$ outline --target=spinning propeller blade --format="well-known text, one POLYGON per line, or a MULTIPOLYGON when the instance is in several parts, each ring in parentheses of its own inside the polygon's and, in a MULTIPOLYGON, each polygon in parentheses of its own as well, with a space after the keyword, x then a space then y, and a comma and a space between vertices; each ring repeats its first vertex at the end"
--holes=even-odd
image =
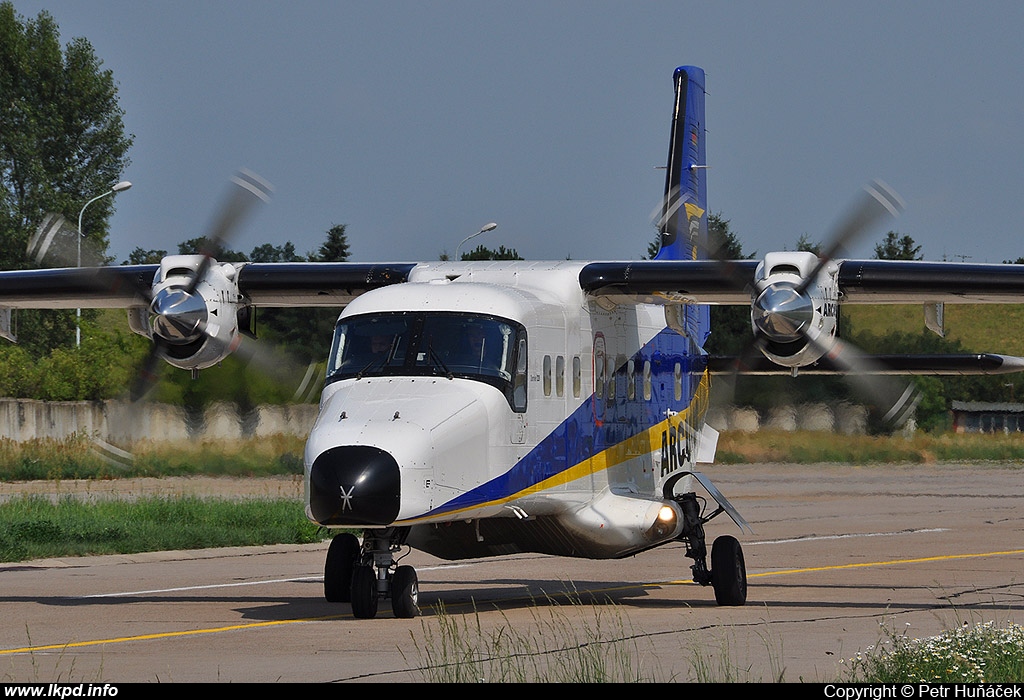
POLYGON ((829 242, 820 255, 818 264, 805 279, 797 291, 802 294, 815 280, 826 264, 840 256, 856 240, 864 235, 888 217, 897 217, 904 207, 902 199, 884 182, 876 180, 863 188, 860 196, 845 215, 833 229, 827 239, 829 242))
MULTIPOLYGON (((770 345, 774 350, 781 345, 799 349, 809 345, 817 351, 816 357, 826 356, 841 367, 845 378, 864 393, 885 415, 883 421, 897 428, 909 417, 920 398, 913 382, 897 389, 889 379, 881 376, 867 355, 853 345, 835 336, 811 332, 811 322, 815 316, 813 301, 808 291, 817 281, 823 269, 854 242, 888 217, 898 215, 904 206, 901 198, 884 183, 876 180, 865 187, 859 197, 831 231, 827 243, 813 268, 796 285, 782 281, 766 286, 756 296, 749 278, 741 281, 752 292, 751 313, 753 340, 735 360, 726 384, 733 393, 739 377, 757 354, 763 354, 770 345)), ((721 261, 723 276, 736 277, 737 269, 718 255, 720 248, 712 251, 714 259, 721 261)), ((799 366, 793 366, 794 375, 799 372, 799 366)))
POLYGON ((202 250, 203 260, 196 272, 189 287, 185 290, 187 294, 192 294, 205 275, 213 259, 224 246, 257 204, 261 202, 269 202, 273 188, 269 183, 254 173, 243 169, 230 179, 235 186, 230 191, 227 198, 204 241, 202 250))
MULTIPOLYGON (((159 363, 170 346, 191 342, 197 336, 205 336, 208 341, 214 337, 207 330, 206 303, 194 293, 207 274, 215 258, 257 204, 269 201, 273 187, 258 175, 246 170, 241 170, 230 179, 233 184, 208 233, 205 237, 201 261, 187 286, 183 288, 165 288, 154 297, 151 289, 139 289, 140 294, 149 301, 150 322, 153 341, 149 352, 131 389, 132 402, 141 399, 154 387, 158 378, 159 363)), ((236 348, 225 348, 229 353, 236 348)))

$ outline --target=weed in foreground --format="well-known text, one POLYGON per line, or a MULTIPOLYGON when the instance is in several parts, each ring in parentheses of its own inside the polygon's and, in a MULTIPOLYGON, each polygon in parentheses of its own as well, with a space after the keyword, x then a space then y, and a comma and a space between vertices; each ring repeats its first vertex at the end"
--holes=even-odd
POLYGON ((961 626, 924 639, 911 638, 885 627, 885 637, 880 644, 849 660, 847 681, 874 683, 961 683, 965 682, 1014 683, 1024 682, 1024 627, 1013 623, 998 627, 993 621, 972 625, 965 621, 961 626))
POLYGON ((766 679, 759 675, 750 665, 744 666, 739 665, 730 637, 722 638, 716 645, 710 646, 706 643, 709 638, 703 634, 697 637, 700 643, 692 642, 688 649, 688 655, 692 677, 686 680, 699 683, 744 683, 785 682, 785 669, 783 664, 782 647, 781 641, 775 641, 763 634, 759 635, 764 646, 770 677, 766 679))
POLYGON ((514 625, 502 614, 499 625, 485 625, 478 611, 465 615, 452 615, 441 604, 433 614, 422 619, 420 639, 413 633, 413 643, 420 660, 418 667, 424 681, 452 683, 514 683, 537 682, 593 683, 656 682, 657 668, 646 668, 650 660, 657 661, 652 649, 642 649, 639 640, 647 638, 634 631, 626 618, 616 606, 586 605, 574 598, 568 606, 550 600, 544 605, 531 607, 532 621, 526 625, 514 625))

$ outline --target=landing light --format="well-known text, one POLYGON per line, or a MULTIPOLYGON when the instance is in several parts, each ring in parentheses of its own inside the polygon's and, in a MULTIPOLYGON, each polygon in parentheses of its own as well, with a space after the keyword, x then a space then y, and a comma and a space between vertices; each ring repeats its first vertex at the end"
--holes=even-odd
POLYGON ((677 528, 678 523, 676 510, 672 508, 669 504, 664 504, 659 508, 654 522, 647 531, 646 535, 649 540, 654 541, 660 541, 672 535, 677 528))

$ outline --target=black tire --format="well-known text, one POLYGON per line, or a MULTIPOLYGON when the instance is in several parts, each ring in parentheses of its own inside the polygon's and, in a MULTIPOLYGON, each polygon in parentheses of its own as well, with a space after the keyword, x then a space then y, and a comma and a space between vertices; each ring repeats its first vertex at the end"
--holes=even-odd
POLYGON ((327 554, 324 573, 324 597, 329 602, 351 602, 351 586, 353 570, 359 558, 360 552, 360 545, 357 537, 349 533, 342 533, 337 535, 333 538, 327 554))
POLYGON ((378 603, 377 578, 373 566, 359 564, 354 567, 351 584, 351 598, 352 610, 354 617, 364 619, 372 619, 377 615, 378 603))
POLYGON ((717 538, 714 542, 711 555, 711 578, 717 604, 725 606, 741 606, 745 604, 747 593, 747 584, 744 559, 740 542, 728 534, 717 538))
POLYGON ((415 570, 412 566, 399 566, 396 570, 391 582, 392 609, 396 618, 413 618, 419 616, 420 610, 418 603, 418 579, 415 570))

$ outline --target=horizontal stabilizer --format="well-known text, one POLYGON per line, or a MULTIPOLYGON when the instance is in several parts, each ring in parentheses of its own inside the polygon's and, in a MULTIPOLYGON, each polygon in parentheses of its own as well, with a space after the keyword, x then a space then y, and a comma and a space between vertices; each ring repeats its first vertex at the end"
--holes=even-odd
MULTIPOLYGON (((1024 371, 1024 358, 1020 357, 986 353, 976 354, 937 354, 873 355, 867 356, 867 374, 891 375, 986 375, 1005 374, 1024 371)), ((738 373, 745 375, 780 375, 793 373, 791 368, 779 365, 762 356, 747 358, 741 361, 735 356, 708 356, 708 368, 711 373, 726 374, 738 373)), ((799 374, 847 374, 849 369, 830 360, 827 355, 814 364, 799 369, 799 374)))

